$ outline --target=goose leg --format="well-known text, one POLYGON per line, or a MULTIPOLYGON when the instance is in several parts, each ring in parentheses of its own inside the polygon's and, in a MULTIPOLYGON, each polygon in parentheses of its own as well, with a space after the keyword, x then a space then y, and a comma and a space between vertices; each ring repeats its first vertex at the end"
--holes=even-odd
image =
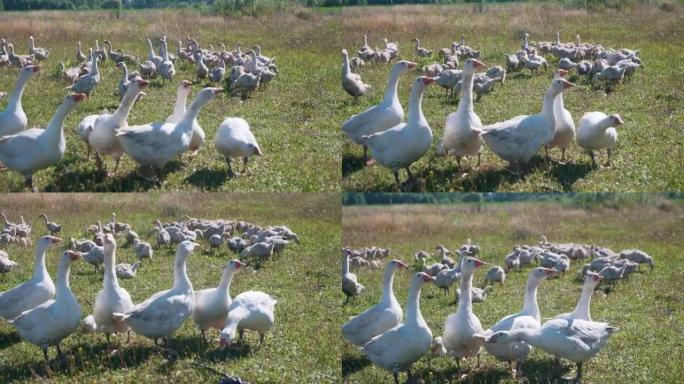
POLYGON ((350 296, 347 296, 345 301, 344 304, 345 305, 349 303, 350 296))
POLYGON ((393 373, 393 376, 395 384, 399 384, 398 373, 393 373))
POLYGON ((241 173, 246 175, 248 174, 247 169, 248 157, 244 156, 246 157, 243 157, 243 169, 241 173))
POLYGON ((103 163, 101 158, 98 152, 96 150, 95 152, 95 160, 98 171, 103 171, 103 163))
POLYGON ((244 330, 240 329, 242 330, 239 330, 239 339, 242 343, 244 335, 244 330))
POLYGON ((234 173, 232 169, 231 160, 232 159, 228 156, 225 156, 225 158, 228 168, 228 176, 230 177, 234 177, 235 174, 234 173))
POLYGON ((262 345, 265 338, 265 334, 261 333, 260 332, 260 337, 259 346, 261 346, 262 345))
POLYGON ((413 176, 410 171, 410 167, 406 167, 407 175, 408 175, 408 179, 413 179, 413 176))
POLYGON ((478 158, 477 167, 479 168, 481 165, 481 154, 482 153, 478 152, 478 158))
POLYGON ((46 362, 49 362, 48 353, 48 348, 49 347, 45 346, 43 347, 42 348, 42 349, 44 356, 46 362))
POLYGON ((120 158, 119 157, 116 161, 114 170, 113 171, 112 175, 115 174, 116 174, 120 162, 120 158))
POLYGON ((597 164, 595 160, 595 156, 593 150, 591 150, 590 149, 589 154, 591 158, 592 163, 592 167, 596 168, 597 166, 597 164))
POLYGON ((397 170, 393 171, 393 172, 397 186, 400 186, 401 182, 400 184, 399 177, 399 172, 400 171, 397 170))
POLYGON ((561 163, 564 163, 565 159, 566 148, 565 147, 563 148, 562 149, 561 163))
POLYGON ((578 362, 577 365, 577 373, 576 377, 574 381, 577 383, 581 383, 582 375, 582 362, 578 362))
POLYGON ((610 158, 611 156, 611 152, 612 152, 610 148, 607 148, 607 160, 604 166, 609 167, 611 166, 610 158))

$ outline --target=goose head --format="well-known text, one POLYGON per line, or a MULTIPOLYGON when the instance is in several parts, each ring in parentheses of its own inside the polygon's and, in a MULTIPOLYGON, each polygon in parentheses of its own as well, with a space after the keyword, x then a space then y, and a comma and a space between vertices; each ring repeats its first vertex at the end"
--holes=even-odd
POLYGON ((127 65, 123 62, 118 62, 117 64, 116 62, 116 67, 123 70, 126 74, 127 72, 127 65))
POLYGON ((408 267, 408 265, 402 261, 397 259, 394 259, 389 262, 387 267, 389 268, 400 269, 407 269, 408 267))
POLYGON ((620 115, 616 114, 614 114, 610 116, 609 117, 612 122, 614 126, 623 124, 623 120, 620 115))
POLYGON ((417 272, 414 276, 412 280, 412 285, 415 286, 422 287, 427 284, 432 282, 435 280, 434 277, 426 273, 422 272, 417 272))
POLYGON ((553 77, 555 79, 560 78, 564 78, 568 73, 568 71, 563 69, 559 69, 554 72, 553 77))
POLYGON ((528 276, 528 280, 539 283, 540 282, 547 278, 554 276, 557 272, 556 270, 549 268, 537 267, 530 272, 528 276))
POLYGON ((223 88, 212 87, 208 87, 203 89, 198 93, 196 97, 196 101, 202 104, 203 104, 209 101, 215 97, 218 93, 222 92, 223 88))
POLYGON ((30 66, 26 66, 21 69, 20 76, 24 78, 28 78, 32 76, 36 73, 40 72, 42 66, 38 65, 28 65, 30 66))
POLYGON ((82 257, 83 253, 77 251, 71 250, 67 250, 63 252, 62 257, 62 261, 64 261, 69 265, 76 261, 82 257))
POLYGON ((584 285, 593 287, 599 284, 603 278, 604 277, 599 274, 595 272, 588 270, 587 269, 584 273, 584 285))
POLYGON ((556 95, 562 93, 564 90, 569 89, 575 86, 575 84, 568 81, 562 78, 557 78, 552 81, 552 84, 549 90, 550 90, 551 94, 556 95))
POLYGON ((192 82, 187 80, 182 80, 179 84, 178 90, 179 94, 181 92, 189 94, 191 90, 192 86, 192 82))
POLYGON ((149 81, 143 79, 139 77, 136 77, 129 85, 126 91, 127 94, 137 94, 139 93, 149 85, 149 81))
POLYGON ((468 256, 464 259, 462 269, 462 273, 465 274, 472 274, 476 269, 482 267, 483 265, 487 265, 489 264, 473 257, 468 256))
POLYGON ((79 103, 87 99, 87 95, 83 93, 76 93, 66 96, 65 99, 64 104, 68 105, 72 107, 76 106, 79 103))
POLYGON ((242 268, 246 266, 246 264, 236 259, 234 259, 227 262, 224 268, 224 270, 229 271, 238 271, 242 268))
POLYGON ((109 251, 109 252, 113 251, 116 247, 117 244, 115 239, 113 235, 108 233, 104 237, 103 242, 103 246, 106 252, 109 251))
POLYGON ((463 72, 469 74, 474 73, 479 69, 484 68, 487 66, 485 64, 480 61, 476 59, 467 59, 463 67, 463 72))
POLYGON ((42 236, 37 242, 37 247, 41 248, 46 249, 54 245, 58 244, 62 242, 62 239, 57 237, 51 236, 42 236))
POLYGON ((498 331, 491 335, 487 337, 486 337, 485 341, 488 343, 503 344, 508 344, 512 342, 514 338, 513 337, 510 332, 506 331, 498 331))
POLYGON ((256 156, 260 156, 262 155, 262 151, 261 150, 257 144, 249 143, 248 146, 251 154, 256 156))
POLYGON ((179 244, 176 255, 177 258, 180 259, 184 260, 190 255, 194 252, 194 250, 200 246, 198 243, 193 242, 189 240, 185 240, 179 244))
POLYGON ((343 58, 348 58, 348 51, 346 49, 342 49, 342 54, 343 58))

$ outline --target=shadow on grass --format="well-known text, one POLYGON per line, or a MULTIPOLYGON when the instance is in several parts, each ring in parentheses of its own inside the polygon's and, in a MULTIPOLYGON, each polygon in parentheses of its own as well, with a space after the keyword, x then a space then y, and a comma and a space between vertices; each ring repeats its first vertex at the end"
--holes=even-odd
POLYGON ((589 162, 580 164, 574 163, 567 163, 565 164, 560 164, 554 165, 550 172, 550 176, 554 178, 561 186, 563 191, 567 192, 572 190, 572 187, 576 181, 583 178, 593 170, 589 162))
POLYGON ((19 335, 16 331, 13 330, 8 333, 0 333, 0 349, 3 349, 8 348, 16 344, 21 342, 21 339, 19 335))
POLYGON ((203 190, 213 190, 217 189, 221 186, 228 180, 233 179, 228 175, 227 170, 205 169, 201 169, 194 172, 184 180, 189 183, 203 190))
POLYGON ((343 378, 345 378, 356 372, 360 371, 371 364, 371 361, 362 355, 351 355, 343 352, 342 361, 342 374, 343 378))
POLYGON ((463 372, 459 372, 455 364, 448 369, 443 371, 434 370, 430 367, 426 367, 418 371, 413 372, 413 377, 411 382, 420 382, 416 380, 419 378, 433 384, 460 383, 473 383, 490 384, 499 383, 505 379, 510 378, 510 374, 507 370, 500 368, 483 367, 467 370, 468 364, 462 364, 463 372))
MULTIPOLYGON (((108 176, 106 172, 91 168, 84 170, 78 166, 84 160, 74 157, 66 159, 58 164, 55 168, 55 177, 53 177, 51 183, 44 187, 45 192, 120 192, 145 191, 158 186, 160 181, 149 180, 143 177, 135 170, 130 171, 125 175, 121 175, 121 169, 115 176, 108 176)), ((183 165, 180 161, 174 160, 166 165, 157 175, 159 180, 164 180, 169 174, 182 169, 183 165)), ((108 165, 113 169, 113 163, 108 165)))
POLYGON ((342 160, 342 176, 345 177, 351 174, 359 171, 364 168, 365 164, 363 157, 359 157, 352 155, 348 154, 344 154, 342 160))

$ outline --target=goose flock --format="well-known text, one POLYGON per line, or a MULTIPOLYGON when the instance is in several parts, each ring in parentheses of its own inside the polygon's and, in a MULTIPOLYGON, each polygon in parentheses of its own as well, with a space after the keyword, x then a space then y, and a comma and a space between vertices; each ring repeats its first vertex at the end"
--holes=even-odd
MULTIPOLYGON (((130 224, 119 222, 113 213, 111 220, 104 222, 99 221, 85 229, 93 235, 92 239, 77 240, 72 237, 58 263, 56 283, 46 269, 46 254, 63 241, 50 234, 38 239, 35 246, 34 274, 32 278, 0 294, 0 317, 16 328, 21 338, 40 347, 47 362, 49 347, 56 346, 59 357, 64 358, 60 345, 61 341, 80 328, 85 332, 97 332, 105 334, 108 344, 111 335, 127 333, 130 341, 130 331, 151 339, 157 344, 160 339, 166 342, 187 319, 191 318, 199 330, 203 340, 208 342, 205 334, 212 328, 218 330, 220 347, 224 348, 242 339, 245 331, 253 331, 259 334, 261 344, 274 325, 276 299, 264 292, 249 290, 231 298, 230 287, 234 275, 256 261, 264 262, 274 255, 274 247, 281 252, 292 242, 300 243, 297 234, 284 225, 262 227, 246 221, 197 219, 185 216, 177 222, 165 223, 157 220, 149 235, 155 243, 154 249, 175 247, 173 286, 168 290, 158 292, 139 304, 134 304, 129 293, 119 285, 118 279, 132 279, 144 259, 152 260, 152 245, 141 240, 130 224), (212 249, 217 248, 216 239, 228 250, 239 255, 239 259, 229 260, 224 267, 218 287, 194 290, 187 273, 186 259, 201 246, 200 241, 206 241, 212 249), (68 283, 71 265, 81 259, 93 265, 98 272, 103 265, 103 286, 97 295, 91 314, 82 319, 82 307, 68 283), (138 260, 135 264, 117 263, 117 236, 125 240, 122 247, 132 247, 138 260)), ((32 226, 23 223, 13 223, 2 213, 5 223, 3 233, 13 237, 20 236, 30 239, 32 226)), ((0 273, 4 274, 22 266, 10 259, 7 251, 0 251, 0 273)), ((54 233, 58 224, 49 222, 46 215, 41 215, 45 220, 46 233, 54 233)))
MULTIPOLYGON (((422 97, 427 86, 436 83, 452 93, 458 92, 460 101, 457 110, 447 116, 444 131, 436 150, 437 154, 454 156, 461 170, 461 159, 470 156, 477 156, 479 170, 482 148, 486 146, 498 157, 510 163, 513 173, 543 148, 549 161, 549 149, 559 148, 561 152, 560 164, 564 163, 566 150, 573 141, 589 154, 593 167, 598 167, 595 152, 605 149, 607 154, 606 166, 610 166, 612 150, 617 142, 617 127, 624 122, 620 115, 600 112, 588 112, 581 117, 576 125, 563 100, 563 94, 576 86, 564 78, 573 70, 583 74, 569 59, 596 59, 587 73, 593 82, 610 79, 621 82, 622 76, 615 79, 608 74, 616 71, 624 73, 624 69, 642 66, 637 50, 605 50, 602 46, 583 43, 564 43, 530 43, 526 34, 522 50, 506 57, 507 69, 500 66, 492 66, 485 72, 477 72, 487 67, 480 59, 481 53, 465 44, 465 39, 439 51, 445 62, 431 64, 422 68, 423 76, 417 78, 411 89, 406 122, 397 91, 399 77, 417 67, 416 63, 398 60, 391 68, 384 98, 381 103, 351 117, 342 124, 342 130, 353 142, 364 146, 364 160, 369 165, 377 162, 392 171, 399 186, 399 171, 404 168, 411 180, 410 166, 424 156, 432 146, 433 132, 422 111, 422 97), (559 65, 547 90, 542 99, 541 111, 535 114, 516 116, 499 122, 483 123, 474 110, 473 92, 479 97, 493 88, 493 82, 505 82, 506 72, 525 67, 535 70, 542 66, 548 68, 548 61, 542 56, 538 56, 535 46, 542 52, 560 58, 559 65), (368 159, 368 147, 373 159, 368 159)), ((362 96, 370 87, 362 81, 360 75, 351 72, 350 62, 344 49, 343 58, 343 88, 354 97, 362 96)), ((377 51, 370 48, 364 35, 364 46, 357 52, 360 59, 377 57, 377 51), (363 52, 373 52, 375 56, 369 56, 363 52)), ((415 55, 419 58, 431 57, 432 52, 420 46, 419 39, 413 39, 416 44, 415 55)))
MULTIPOLYGON (((120 98, 118 108, 112 112, 84 116, 76 128, 77 133, 87 146, 89 160, 91 151, 95 151, 95 163, 99 171, 105 171, 105 157, 110 157, 116 163, 108 176, 114 175, 124 154, 132 158, 140 167, 138 174, 147 179, 158 181, 157 171, 173 160, 188 152, 194 155, 205 142, 205 132, 197 121, 197 115, 223 88, 207 87, 199 91, 193 102, 187 105, 187 101, 192 89, 192 82, 184 80, 180 82, 172 114, 168 117, 158 116, 156 122, 133 126, 128 125, 128 117, 137 100, 145 94, 151 79, 160 76, 163 81, 172 81, 175 74, 174 63, 181 61, 198 66, 197 81, 207 79, 214 84, 221 84, 224 78, 232 92, 248 93, 276 78, 278 70, 273 59, 261 55, 261 48, 257 45, 251 50, 242 53, 239 42, 236 50, 228 52, 223 44, 221 50, 201 49, 196 39, 188 38, 187 48, 178 42, 177 56, 169 55, 166 37, 160 39, 159 56, 155 53, 152 42, 149 38, 147 61, 138 64, 136 57, 112 49, 111 41, 105 40, 102 49, 98 43, 85 55, 79 42, 75 58, 78 65, 70 67, 63 62, 59 62, 59 78, 67 81, 70 95, 66 97, 45 129, 29 128, 29 120, 22 106, 22 98, 26 84, 42 68, 37 62, 47 58, 46 50, 35 46, 31 38, 31 54, 22 59, 16 59, 12 45, 3 39, 0 43, 0 64, 19 67, 19 74, 5 110, 0 113, 0 170, 12 170, 24 176, 26 187, 34 190, 33 175, 38 171, 58 164, 65 156, 66 146, 63 122, 67 115, 96 90, 101 81, 100 66, 110 60, 123 72, 116 91, 120 98), (129 73, 127 64, 139 66, 139 71, 129 73), (205 76, 200 76, 200 67, 206 71, 205 76)), ((227 117, 218 127, 214 140, 214 148, 226 160, 229 177, 236 176, 231 164, 233 159, 241 159, 244 165, 241 173, 247 174, 247 161, 253 156, 260 156, 262 152, 248 122, 239 117, 227 117)))
MULTIPOLYGON (((505 267, 492 266, 484 277, 483 289, 473 285, 475 271, 489 264, 475 257, 481 249, 470 241, 453 252, 441 244, 437 245, 434 257, 425 251, 417 251, 414 255, 419 272, 414 274, 409 286, 406 319, 393 291, 394 272, 409 268, 406 263, 398 259, 389 260, 385 265, 380 302, 343 324, 341 331, 344 339, 360 349, 372 363, 391 372, 397 384, 399 373, 406 371, 411 379, 411 366, 430 350, 436 356, 449 356, 455 358, 458 374, 462 359, 477 357, 478 365, 482 347, 497 360, 508 363, 513 377, 519 377, 522 373, 518 364, 526 360, 534 346, 560 359, 567 359, 577 364, 576 376, 572 380, 581 382, 584 364, 596 356, 606 345, 610 336, 618 329, 606 323, 593 320, 590 315, 591 297, 596 287, 603 281, 612 282, 638 270, 640 264, 654 265, 653 258, 641 250, 630 249, 616 253, 605 247, 583 244, 550 242, 543 236, 538 245, 516 245, 511 253, 504 258, 505 267), (524 303, 521 311, 503 318, 486 330, 474 312, 472 304, 483 300, 492 287, 487 284, 494 282, 504 284, 506 272, 521 271, 524 266, 532 266, 524 290, 524 303), (578 279, 584 283, 576 308, 571 312, 560 314, 543 323, 537 297, 538 286, 546 279, 562 277, 569 268, 569 260, 593 259, 580 269, 578 279), (420 311, 420 291, 430 282, 447 292, 457 281, 459 285, 457 311, 445 319, 443 335, 434 337, 420 311), (448 255, 459 254, 459 260, 455 261, 448 255), (428 259, 437 261, 428 265, 428 259)), ((369 249, 383 249, 373 247, 358 249, 343 248, 342 287, 347 299, 362 294, 365 288, 350 269, 350 260, 358 258, 368 260, 389 257, 389 251, 368 253, 369 249)), ((357 266, 368 265, 356 262, 357 266)))

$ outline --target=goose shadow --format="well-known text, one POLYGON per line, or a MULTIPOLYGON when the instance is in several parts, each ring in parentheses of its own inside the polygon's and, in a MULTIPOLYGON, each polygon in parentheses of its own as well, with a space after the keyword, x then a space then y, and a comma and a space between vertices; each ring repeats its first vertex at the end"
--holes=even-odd
POLYGON ((542 360, 528 360, 520 365, 523 373, 523 377, 530 383, 561 383, 566 381, 562 379, 562 375, 565 374, 571 370, 572 366, 557 366, 552 359, 544 359, 542 360))
MULTIPOLYGON (((461 373, 455 365, 450 368, 443 371, 434 370, 430 367, 425 367, 417 371, 413 372, 413 380, 417 377, 423 378, 428 377, 431 384, 464 383, 473 384, 471 383, 486 384, 490 384, 499 383, 510 377, 510 373, 507 370, 499 368, 471 368, 462 372, 461 373)), ((467 369, 467 364, 464 365, 467 369)))
POLYGON ((585 163, 577 164, 579 163, 567 163, 565 164, 555 164, 550 171, 550 176, 554 178, 562 187, 563 191, 567 192, 572 190, 572 187, 576 181, 585 177, 593 170, 591 164, 585 163))
POLYGON ((511 79, 529 79, 533 77, 534 76, 530 73, 527 73, 520 71, 510 75, 507 74, 507 79, 509 75, 511 79))
POLYGON ((362 156, 357 156, 350 154, 344 154, 342 160, 342 176, 345 177, 359 171, 365 167, 365 163, 362 156))
POLYGON ((372 363, 365 356, 361 355, 352 355, 347 353, 343 353, 342 360, 342 375, 344 379, 354 373, 359 371, 370 365, 372 363))
POLYGON ((19 335, 15 330, 12 330, 6 333, 4 332, 0 333, 0 349, 3 349, 8 348, 16 344, 21 342, 21 339, 19 335))
POLYGON ((222 186, 226 181, 234 178, 234 176, 230 176, 226 170, 210 169, 201 169, 194 172, 189 176, 185 178, 185 182, 189 183, 203 190, 215 190, 222 186))
POLYGON ((259 350, 254 348, 246 341, 242 341, 242 342, 235 344, 236 348, 227 348, 223 349, 218 347, 208 350, 202 355, 204 359, 212 362, 229 361, 238 360, 244 358, 248 356, 254 351, 259 350))

